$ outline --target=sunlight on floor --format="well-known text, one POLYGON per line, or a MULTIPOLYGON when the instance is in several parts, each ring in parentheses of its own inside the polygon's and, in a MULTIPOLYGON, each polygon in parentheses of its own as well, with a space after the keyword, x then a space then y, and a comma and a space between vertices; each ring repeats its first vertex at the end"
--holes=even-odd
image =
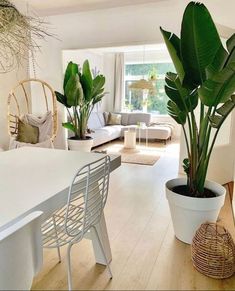
POLYGON ((147 155, 152 155, 157 154, 162 156, 165 155, 171 155, 178 156, 179 154, 179 143, 177 140, 173 141, 169 141, 166 145, 162 142, 149 142, 147 147, 144 142, 138 143, 137 144, 135 149, 128 149, 124 148, 124 146, 123 141, 119 140, 115 140, 115 141, 110 142, 103 145, 95 148, 94 151, 105 151, 109 154, 113 154, 132 153, 139 153, 147 155))

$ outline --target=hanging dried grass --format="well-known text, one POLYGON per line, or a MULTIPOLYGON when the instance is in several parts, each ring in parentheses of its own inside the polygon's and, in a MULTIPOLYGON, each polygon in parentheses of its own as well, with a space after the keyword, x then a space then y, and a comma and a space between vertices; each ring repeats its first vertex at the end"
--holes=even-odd
POLYGON ((20 66, 23 60, 28 58, 30 52, 32 54, 40 48, 37 44, 36 40, 44 39, 47 36, 53 36, 47 32, 47 23, 42 20, 38 17, 34 16, 27 16, 20 13, 17 9, 10 1, 6 0, 0 0, 0 73, 5 73, 10 71, 20 66))

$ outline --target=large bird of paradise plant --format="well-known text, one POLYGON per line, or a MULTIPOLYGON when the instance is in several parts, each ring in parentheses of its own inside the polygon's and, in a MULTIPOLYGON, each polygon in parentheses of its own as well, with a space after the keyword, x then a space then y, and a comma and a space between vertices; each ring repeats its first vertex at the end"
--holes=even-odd
POLYGON ((226 41, 226 47, 223 46, 215 25, 209 12, 203 4, 195 2, 190 2, 186 8, 183 17, 181 28, 181 34, 180 38, 173 33, 164 30, 160 28, 166 45, 177 72, 175 73, 170 72, 166 74, 165 83, 165 91, 169 98, 168 107, 169 114, 176 122, 182 126, 187 148, 187 153, 188 157, 184 159, 183 164, 184 169, 187 175, 189 195, 193 197, 205 197, 204 188, 209 162, 214 145, 219 132, 224 122, 235 106, 235 33, 226 41), (198 117, 196 112, 200 112, 198 117))
POLYGON ((93 109, 96 103, 100 102, 106 93, 104 91, 105 77, 100 74, 93 75, 90 69, 89 61, 87 59, 83 64, 82 70, 77 63, 70 62, 67 66, 64 78, 64 85, 63 83, 64 94, 59 92, 55 91, 56 96, 58 101, 66 107, 69 117, 69 121, 63 124, 63 126, 74 133, 74 139, 81 140, 86 139, 87 130, 87 126, 88 120, 93 109))

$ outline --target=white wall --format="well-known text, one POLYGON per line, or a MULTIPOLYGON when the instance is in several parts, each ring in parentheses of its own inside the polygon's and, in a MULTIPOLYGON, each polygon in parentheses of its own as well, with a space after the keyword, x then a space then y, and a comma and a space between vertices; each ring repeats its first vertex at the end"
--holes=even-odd
POLYGON ((101 72, 99 73, 103 73, 103 54, 98 52, 91 51, 88 49, 85 49, 81 50, 64 50, 62 54, 63 60, 63 73, 66 69, 67 65, 70 61, 72 61, 80 65, 81 69, 85 60, 89 60, 91 70, 95 68, 101 72))
POLYGON ((106 96, 104 98, 104 106, 103 108, 107 111, 111 111, 113 110, 114 96, 114 90, 115 86, 114 84, 115 64, 115 54, 113 53, 105 53, 104 56, 104 74, 106 78, 106 83, 105 88, 106 92, 108 92, 106 96))
POLYGON ((7 100, 9 93, 18 83, 20 81, 28 78, 27 66, 27 62, 23 62, 21 67, 17 70, 4 74, 0 74, 0 106, 1 110, 0 119, 0 147, 3 147, 3 149, 7 150, 9 145, 9 138, 7 126, 7 100))
MULTIPOLYGON (((26 56, 26 60, 22 61, 22 63, 19 69, 16 69, 9 73, 1 74, 0 75, 0 147, 3 147, 5 150, 8 149, 9 143, 9 138, 7 126, 7 100, 9 92, 18 84, 18 82, 24 79, 27 79, 29 75, 28 68, 27 70, 28 64, 27 58, 26 56)), ((26 7, 25 3, 17 3, 17 8, 21 10, 21 11, 25 11, 26 7)))
POLYGON ((165 46, 160 50, 158 50, 144 51, 144 45, 142 51, 129 52, 125 52, 125 62, 128 63, 132 64, 139 63, 159 63, 170 62, 172 63, 171 59, 166 47, 165 46))

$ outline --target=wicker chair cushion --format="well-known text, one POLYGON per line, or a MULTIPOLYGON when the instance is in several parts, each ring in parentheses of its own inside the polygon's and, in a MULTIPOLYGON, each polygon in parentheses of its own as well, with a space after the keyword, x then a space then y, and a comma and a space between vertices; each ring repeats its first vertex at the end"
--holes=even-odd
POLYGON ((32 147, 49 148, 54 148, 54 146, 52 140, 50 139, 47 140, 39 143, 34 144, 30 143, 26 143, 17 141, 15 137, 11 137, 10 140, 9 149, 12 150, 10 149, 15 149, 23 147, 32 147))
POLYGON ((53 122, 52 117, 52 113, 51 111, 47 111, 46 113, 40 116, 33 114, 25 114, 22 119, 23 120, 29 124, 33 126, 37 126, 39 129, 39 138, 38 143, 43 142, 47 140, 52 137, 52 124, 53 122))
POLYGON ((29 143, 34 144, 38 143, 39 139, 39 128, 37 127, 24 122, 19 119, 18 122, 18 132, 16 140, 19 142, 29 143))

